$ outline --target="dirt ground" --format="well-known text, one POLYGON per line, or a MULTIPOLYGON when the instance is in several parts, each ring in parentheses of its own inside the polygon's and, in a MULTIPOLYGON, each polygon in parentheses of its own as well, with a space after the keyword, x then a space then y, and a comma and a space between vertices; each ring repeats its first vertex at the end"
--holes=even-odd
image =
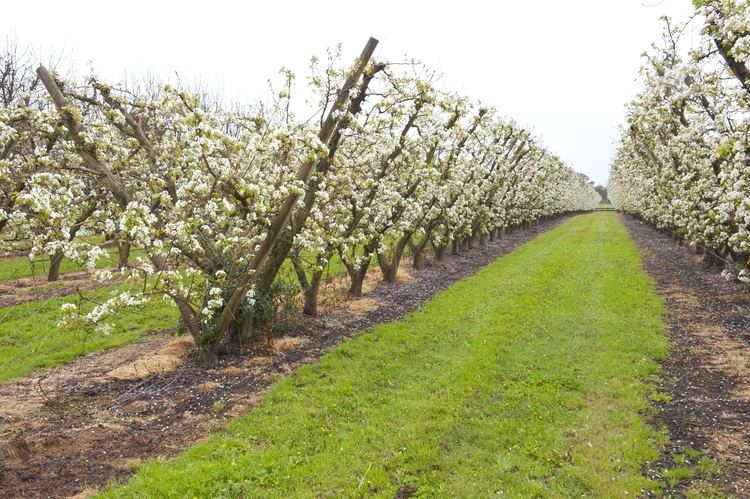
POLYGON ((376 324, 399 319, 445 288, 563 221, 559 219, 542 223, 531 229, 506 235, 497 241, 435 263, 420 271, 409 271, 393 284, 372 285, 364 298, 329 310, 320 318, 299 320, 285 336, 276 340, 272 350, 259 345, 244 352, 224 355, 218 365, 208 368, 197 364, 190 340, 161 334, 145 342, 87 356, 38 376, 25 378, 0 385, 0 497, 68 497, 96 489, 115 479, 126 479, 140 462, 160 456, 173 456, 223 426, 227 419, 251 408, 274 381, 302 364, 313 362, 335 345, 376 324))
MULTIPOLYGON (((735 497, 750 497, 750 291, 746 285, 725 281, 716 269, 705 269, 694 251, 675 242, 666 234, 632 217, 623 215, 622 219, 643 254, 645 270, 655 279, 658 291, 668 308, 668 332, 672 350, 663 365, 664 380, 661 387, 672 399, 659 405, 656 423, 666 425, 671 435, 671 444, 662 458, 662 463, 668 463, 673 455, 688 446, 700 450, 722 464, 718 481, 727 493, 735 497)), ((689 484, 681 482, 673 492, 678 495, 689 484)))

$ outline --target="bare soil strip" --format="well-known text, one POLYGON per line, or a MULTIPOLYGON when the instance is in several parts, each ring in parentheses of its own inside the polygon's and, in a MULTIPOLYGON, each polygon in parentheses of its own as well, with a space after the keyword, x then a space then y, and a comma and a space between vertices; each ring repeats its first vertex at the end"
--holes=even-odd
POLYGON ((303 364, 313 362, 335 345, 376 324, 399 319, 447 287, 544 232, 560 224, 566 218, 558 218, 530 229, 513 233, 459 256, 448 257, 394 284, 376 286, 360 304, 350 304, 316 319, 301 320, 289 334, 275 342, 273 351, 257 346, 241 355, 227 353, 218 365, 208 368, 197 365, 188 340, 161 335, 147 342, 90 355, 36 377, 31 377, 0 385, 0 497, 63 497, 101 486, 116 478, 123 479, 133 472, 134 464, 159 456, 171 457, 222 426, 228 418, 252 407, 263 392, 272 382, 303 364))
POLYGON ((645 270, 655 279, 658 291, 669 309, 667 323, 672 352, 663 364, 664 379, 661 389, 671 396, 671 400, 660 404, 656 423, 667 425, 671 438, 671 445, 664 457, 665 461, 688 445, 702 451, 722 463, 721 478, 727 493, 737 497, 750 497, 750 294, 746 285, 727 282, 716 270, 703 268, 700 258, 689 249, 674 242, 669 236, 630 216, 622 216, 623 221, 643 255, 645 270))

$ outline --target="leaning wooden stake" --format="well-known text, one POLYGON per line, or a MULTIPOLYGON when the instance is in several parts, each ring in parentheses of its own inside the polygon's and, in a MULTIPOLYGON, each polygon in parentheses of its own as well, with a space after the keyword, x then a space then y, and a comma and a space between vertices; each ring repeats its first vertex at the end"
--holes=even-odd
MULTIPOLYGON (((296 193, 288 195, 274 219, 264 239, 249 265, 249 269, 242 278, 219 317, 216 335, 211 346, 212 352, 227 332, 241 303, 254 281, 255 274, 264 264, 279 238, 284 228, 289 222, 292 211, 300 196, 296 193)), ((339 113, 346 102, 350 91, 360 79, 378 44, 378 40, 370 37, 361 54, 339 92, 327 116, 322 123, 318 136, 322 143, 327 143, 336 129, 339 119, 339 113)), ((102 174, 109 189, 120 204, 125 207, 130 200, 128 193, 106 165, 98 160, 92 146, 87 145, 78 140, 76 145, 85 162, 94 170, 102 174)), ((51 74, 44 66, 39 66, 37 73, 70 131, 77 132, 80 127, 63 93, 51 74)), ((178 302, 178 306, 193 336, 198 335, 198 324, 188 304, 178 302)), ((314 171, 317 161, 309 161, 300 165, 296 179, 306 185, 314 171)), ((165 266, 163 258, 155 254, 151 259, 159 270, 165 266)))
MULTIPOLYGON (((214 342, 218 342, 225 333, 233 320, 241 302, 254 281, 256 271, 262 267, 289 221, 292 211, 300 196, 297 192, 288 196, 273 221, 265 238, 249 264, 250 271, 246 273, 238 284, 237 288, 228 301, 219 318, 217 325, 218 337, 214 342)), ((355 85, 361 76, 370 60, 378 43, 375 38, 370 37, 354 67, 339 92, 331 108, 320 129, 319 138, 323 143, 327 143, 336 128, 339 112, 349 96, 349 92, 355 85)), ((296 178, 306 185, 313 172, 317 161, 309 161, 301 164, 296 178)))
MULTIPOLYGON (((36 72, 51 97, 56 108, 60 114, 72 137, 77 150, 89 168, 100 173, 106 186, 123 209, 130 201, 130 195, 123 185, 115 176, 107 164, 97 159, 95 146, 86 143, 81 139, 79 134, 81 127, 61 89, 50 72, 44 66, 40 66, 36 72)), ((192 309, 188 303, 183 300, 175 300, 183 320, 191 333, 196 340, 199 332, 199 324, 192 309)), ((166 259, 160 255, 151 255, 150 260, 159 271, 166 267, 166 259)))
POLYGON ((67 127, 71 132, 75 132, 76 144, 79 153, 88 166, 93 170, 101 173, 108 188, 121 206, 126 206, 130 200, 127 192, 117 180, 111 170, 103 163, 97 160, 93 145, 84 144, 78 137, 77 133, 80 129, 80 125, 73 114, 72 110, 57 83, 50 72, 44 66, 40 66, 36 72, 52 99, 54 104, 64 121, 67 127))

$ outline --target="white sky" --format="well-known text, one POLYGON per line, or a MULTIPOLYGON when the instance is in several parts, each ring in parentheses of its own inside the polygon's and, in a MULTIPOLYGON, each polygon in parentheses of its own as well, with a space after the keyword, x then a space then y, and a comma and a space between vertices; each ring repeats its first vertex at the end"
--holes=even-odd
POLYGON ((114 80, 143 73, 173 75, 177 72, 189 82, 199 78, 210 87, 222 90, 225 96, 250 102, 266 95, 268 82, 282 65, 305 77, 311 55, 324 56, 326 48, 341 42, 346 62, 358 55, 369 34, 381 40, 376 56, 402 60, 405 54, 421 61, 443 74, 444 85, 497 108, 541 136, 546 145, 578 170, 604 185, 626 103, 634 94, 641 53, 661 35, 660 16, 666 14, 683 22, 691 12, 691 0, 538 0, 496 1, 452 0, 448 2, 395 0, 314 2, 304 1, 229 2, 224 0, 179 2, 130 0, 125 2, 21 0, 4 4, 0 32, 16 36, 21 44, 31 44, 42 57, 52 52, 67 54, 83 72, 91 64, 99 76, 114 80))

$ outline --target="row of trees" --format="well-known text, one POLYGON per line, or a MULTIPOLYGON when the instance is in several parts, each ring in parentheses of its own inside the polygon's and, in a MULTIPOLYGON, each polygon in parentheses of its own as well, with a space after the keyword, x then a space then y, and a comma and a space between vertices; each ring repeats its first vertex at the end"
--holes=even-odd
POLYGON ((258 315, 283 266, 291 264, 304 292, 306 314, 316 315, 317 297, 327 263, 339 257, 349 273, 351 295, 360 295, 366 271, 377 262, 386 281, 392 281, 404 253, 411 253, 414 267, 422 267, 428 249, 437 258, 492 238, 501 231, 559 213, 592 208, 600 199, 594 188, 513 121, 500 117, 497 111, 456 94, 436 90, 433 75, 419 64, 398 64, 371 60, 377 41, 371 38, 352 67, 342 67, 335 53, 322 63, 314 58, 307 86, 315 106, 311 119, 293 114, 294 75, 285 71, 278 91, 269 100, 252 107, 227 109, 205 95, 169 85, 112 86, 95 77, 68 80, 40 66, 34 73, 16 58, 7 57, 15 83, 4 92, 0 120, 0 229, 13 238, 29 238, 32 254, 72 258, 93 266, 106 250, 80 235, 96 235, 141 249, 146 256, 122 268, 126 276, 144 282, 140 293, 122 293, 86 312, 71 304, 63 308, 68 317, 106 330, 106 319, 120 308, 140 304, 158 294, 175 302, 186 330, 196 339, 205 360, 211 361, 224 340, 246 340, 258 326, 258 315))
POLYGON ((747 267, 750 250, 750 3, 745 0, 695 0, 696 14, 687 24, 677 25, 667 20, 662 43, 650 48, 641 71, 643 89, 628 106, 627 121, 610 175, 608 194, 614 204, 674 233, 704 252, 707 264, 726 266, 725 273, 746 281, 750 280, 747 267), (681 35, 693 23, 701 23, 699 42, 688 52, 682 49, 681 35))

